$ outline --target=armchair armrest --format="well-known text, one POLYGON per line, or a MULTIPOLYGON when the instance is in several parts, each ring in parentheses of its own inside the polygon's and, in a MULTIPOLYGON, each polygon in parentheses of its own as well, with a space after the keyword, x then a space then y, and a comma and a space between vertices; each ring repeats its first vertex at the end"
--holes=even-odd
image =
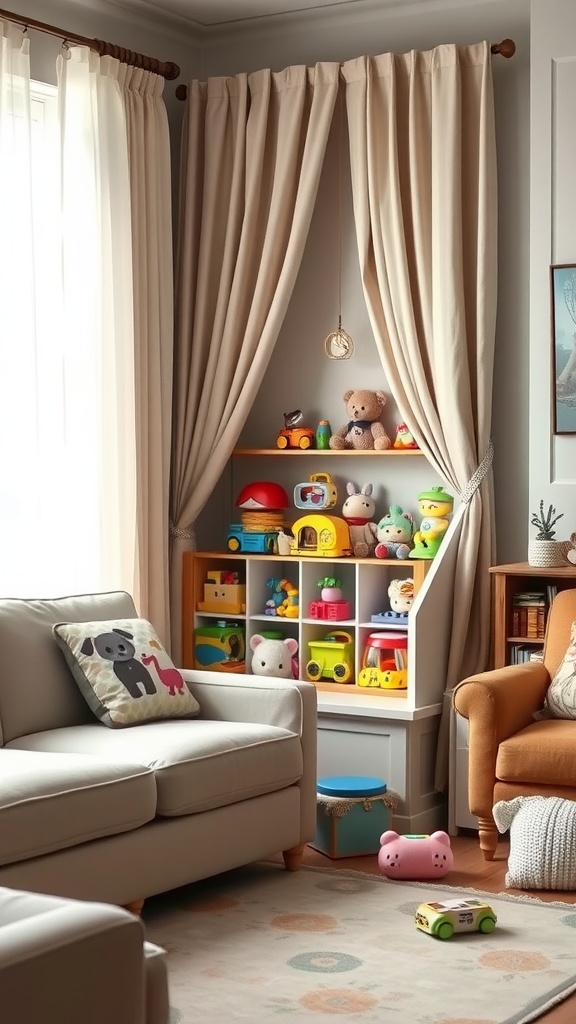
POLYGON ((72 1024, 80 1021, 84 1024, 143 1024, 146 1018, 145 987, 144 930, 140 919, 117 907, 96 903, 89 903, 0 888, 0 1018, 12 1024, 28 1024, 32 1021, 41 1021, 45 1024, 72 1024))
POLYGON ((459 683, 453 691, 453 704, 455 711, 469 721, 469 764, 468 795, 470 811, 482 822, 492 820, 493 791, 496 779, 496 762, 499 744, 532 722, 534 713, 542 708, 546 691, 550 681, 549 673, 542 663, 529 662, 519 665, 509 666, 471 676, 459 683))
POLYGON ((313 684, 302 681, 236 674, 232 677, 226 677, 210 671, 180 669, 187 684, 200 705, 200 716, 204 719, 267 724, 286 729, 300 736, 303 761, 303 774, 299 784, 301 795, 301 843, 308 842, 314 838, 316 830, 317 734, 317 691, 313 684))

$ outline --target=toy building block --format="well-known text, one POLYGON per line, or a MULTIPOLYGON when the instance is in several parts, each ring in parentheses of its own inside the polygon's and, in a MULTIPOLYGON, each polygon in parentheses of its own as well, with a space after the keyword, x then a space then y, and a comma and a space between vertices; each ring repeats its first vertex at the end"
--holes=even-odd
POLYGON ((310 603, 309 608, 309 615, 311 618, 331 621, 341 621, 349 619, 351 615, 350 603, 346 600, 336 601, 328 601, 318 600, 310 603))
POLYGON ((202 611, 236 615, 245 613, 246 605, 246 585, 238 583, 239 577, 238 572, 223 570, 208 570, 206 574, 206 581, 204 585, 204 600, 197 603, 197 610, 202 611))

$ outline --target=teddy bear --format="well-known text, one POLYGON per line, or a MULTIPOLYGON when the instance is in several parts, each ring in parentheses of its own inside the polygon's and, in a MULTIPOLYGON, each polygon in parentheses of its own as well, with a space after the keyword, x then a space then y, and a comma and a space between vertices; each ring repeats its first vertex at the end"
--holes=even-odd
POLYGON ((343 398, 348 418, 348 422, 331 435, 329 444, 332 450, 353 449, 365 450, 369 449, 384 450, 391 447, 391 440, 387 434, 383 425, 379 420, 387 399, 383 391, 359 390, 349 390, 344 393, 343 398))
POLYGON ((262 676, 281 678, 297 678, 296 664, 295 660, 298 649, 298 642, 294 639, 289 637, 283 640, 266 638, 258 634, 254 634, 249 641, 253 653, 251 665, 252 673, 262 676))
POLYGON ((415 529, 415 519, 410 513, 406 512, 398 505, 391 505, 388 514, 381 518, 377 526, 377 537, 378 543, 375 550, 375 557, 386 559, 392 558, 405 559, 410 556, 410 551, 413 546, 413 537, 415 529))

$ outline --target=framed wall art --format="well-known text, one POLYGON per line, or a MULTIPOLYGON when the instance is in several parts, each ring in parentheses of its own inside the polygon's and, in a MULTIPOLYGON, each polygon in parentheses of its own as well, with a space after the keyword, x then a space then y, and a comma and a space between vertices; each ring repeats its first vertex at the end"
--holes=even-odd
POLYGON ((552 396, 553 430, 554 434, 576 434, 576 264, 551 265, 551 316, 552 338, 552 396))

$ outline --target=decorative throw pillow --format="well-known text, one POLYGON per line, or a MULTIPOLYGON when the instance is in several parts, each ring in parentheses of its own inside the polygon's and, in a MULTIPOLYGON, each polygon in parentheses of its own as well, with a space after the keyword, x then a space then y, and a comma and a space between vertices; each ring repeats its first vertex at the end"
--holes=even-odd
POLYGON ((570 719, 576 719, 576 621, 571 626, 570 642, 563 659, 549 687, 545 698, 544 709, 548 716, 557 718, 570 719))
POLYGON ((576 889, 576 802, 557 797, 529 796, 496 803, 493 808, 493 817, 498 829, 502 833, 510 829, 510 850, 505 883, 511 888, 572 891, 576 889))
POLYGON ((54 636, 83 695, 94 714, 108 727, 120 727, 167 718, 195 716, 200 711, 199 705, 187 686, 181 674, 174 666, 150 623, 144 619, 129 619, 56 624, 53 628, 54 636))

